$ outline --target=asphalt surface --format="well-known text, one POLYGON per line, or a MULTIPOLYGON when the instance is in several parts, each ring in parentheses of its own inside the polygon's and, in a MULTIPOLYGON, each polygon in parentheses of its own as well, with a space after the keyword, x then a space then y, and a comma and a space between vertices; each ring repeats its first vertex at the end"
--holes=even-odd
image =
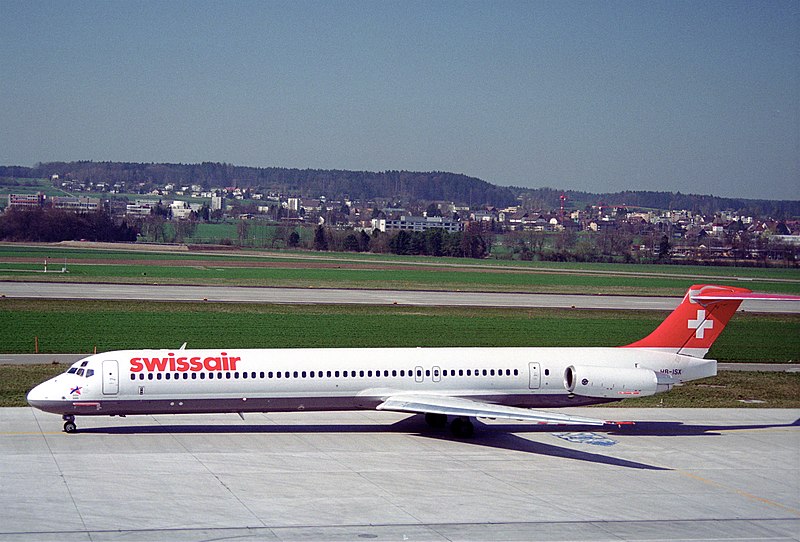
MULTIPOLYGON (((320 289, 196 286, 63 283, 16 282, 1 282, 0 295, 10 298, 155 301, 194 302, 230 302, 294 304, 345 304, 431 306, 459 306, 525 308, 563 308, 641 310, 672 310, 680 303, 681 297, 661 297, 551 294, 459 292, 342 289, 320 289)), ((755 312, 800 313, 800 301, 776 302, 749 300, 743 303, 740 310, 755 312)))
POLYGON ((62 434, 60 417, 26 408, 0 408, 1 541, 300 540, 652 540, 735 541, 750 540, 799 540, 800 524, 800 410, 760 409, 568 409, 573 414, 638 422, 618 428, 545 427, 511 423, 478 424, 476 436, 466 442, 427 428, 420 418, 384 412, 254 414, 241 421, 236 415, 205 415, 78 418, 78 433, 62 434))

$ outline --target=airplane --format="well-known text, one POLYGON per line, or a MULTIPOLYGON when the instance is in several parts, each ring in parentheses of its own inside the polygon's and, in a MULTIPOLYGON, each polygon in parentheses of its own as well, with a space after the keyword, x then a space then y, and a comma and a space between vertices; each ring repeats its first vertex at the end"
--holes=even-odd
POLYGON ((649 336, 621 347, 499 347, 232 349, 186 349, 186 344, 177 349, 123 350, 91 355, 73 364, 67 371, 36 386, 27 395, 28 404, 43 411, 62 415, 64 432, 76 433, 75 416, 121 416, 140 414, 227 413, 270 412, 374 409, 424 415, 427 424, 442 429, 451 418, 450 429, 457 437, 471 437, 474 431, 473 418, 508 419, 544 424, 599 426, 615 422, 538 410, 532 408, 582 406, 660 394, 684 382, 716 375, 716 360, 703 358, 742 302, 747 299, 800 301, 800 296, 757 294, 746 288, 712 285, 692 285, 679 305, 649 336))

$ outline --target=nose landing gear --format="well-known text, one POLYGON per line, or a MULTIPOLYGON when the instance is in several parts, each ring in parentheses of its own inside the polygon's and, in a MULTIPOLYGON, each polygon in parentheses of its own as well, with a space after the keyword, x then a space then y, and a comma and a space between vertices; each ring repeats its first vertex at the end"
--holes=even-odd
POLYGON ((63 428, 64 432, 69 433, 73 433, 77 431, 77 427, 74 421, 76 416, 70 414, 66 414, 61 417, 65 422, 63 428))

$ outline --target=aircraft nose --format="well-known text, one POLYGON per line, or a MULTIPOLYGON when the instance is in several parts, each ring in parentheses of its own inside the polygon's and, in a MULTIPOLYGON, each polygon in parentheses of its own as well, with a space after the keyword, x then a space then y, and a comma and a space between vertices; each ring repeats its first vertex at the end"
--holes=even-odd
POLYGON ((26 399, 29 404, 34 407, 40 408, 42 406, 43 402, 49 400, 49 394, 48 390, 49 386, 49 381, 40 384, 36 386, 28 392, 26 399))

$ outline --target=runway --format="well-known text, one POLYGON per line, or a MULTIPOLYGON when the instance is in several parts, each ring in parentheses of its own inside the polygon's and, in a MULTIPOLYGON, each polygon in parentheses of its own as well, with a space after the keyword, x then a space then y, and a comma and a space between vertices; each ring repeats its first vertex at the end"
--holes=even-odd
POLYGON ((601 430, 487 422, 472 440, 462 441, 427 428, 418 418, 383 412, 255 414, 243 421, 234 415, 209 415, 78 418, 79 433, 62 434, 60 417, 26 408, 0 408, 0 476, 2 480, 0 540, 112 541, 117 540, 490 540, 799 540, 800 521, 800 410, 746 409, 569 409, 572 413, 608 419, 637 420, 637 425, 601 430))
MULTIPOLYGON (((561 308, 651 310, 674 310, 682 298, 631 296, 464 292, 385 290, 235 287, 154 285, 58 283, 36 282, 1 282, 0 295, 10 298, 108 300, 267 303, 290 304, 346 304, 379 305, 502 307, 511 308, 561 308)), ((800 313, 800 302, 775 302, 748 300, 743 303, 740 310, 756 312, 800 313)))

